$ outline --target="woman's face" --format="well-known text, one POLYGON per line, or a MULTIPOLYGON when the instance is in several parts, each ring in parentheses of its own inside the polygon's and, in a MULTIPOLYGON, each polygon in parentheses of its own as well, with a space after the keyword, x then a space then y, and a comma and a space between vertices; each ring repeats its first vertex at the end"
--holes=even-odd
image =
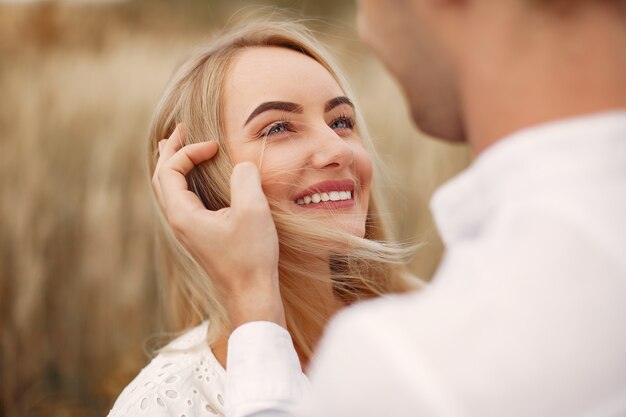
POLYGON ((264 192, 281 209, 318 219, 327 225, 361 237, 364 236, 372 172, 371 161, 355 128, 355 113, 351 102, 328 71, 312 58, 292 50, 275 47, 245 48, 234 58, 224 86, 223 105, 224 126, 230 152, 234 163, 253 161, 260 169, 264 192))

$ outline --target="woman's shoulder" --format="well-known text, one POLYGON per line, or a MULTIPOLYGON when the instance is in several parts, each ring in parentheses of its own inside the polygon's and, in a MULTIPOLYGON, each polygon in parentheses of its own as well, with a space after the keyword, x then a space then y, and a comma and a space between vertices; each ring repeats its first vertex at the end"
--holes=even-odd
POLYGON ((185 333, 164 347, 121 393, 107 417, 131 417, 148 416, 155 417, 176 416, 174 417, 201 415, 211 416, 223 415, 223 392, 225 372, 215 357, 206 341, 208 323, 206 322, 185 333))

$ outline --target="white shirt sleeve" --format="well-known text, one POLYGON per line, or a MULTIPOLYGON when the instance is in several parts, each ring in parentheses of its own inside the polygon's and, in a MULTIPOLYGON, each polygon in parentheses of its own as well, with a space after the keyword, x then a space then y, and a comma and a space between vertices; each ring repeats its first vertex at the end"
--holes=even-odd
POLYGON ((291 415, 293 405, 299 403, 307 394, 310 388, 307 378, 303 373, 290 335, 286 329, 274 323, 258 321, 244 324, 236 329, 229 338, 225 392, 226 399, 225 412, 227 417, 274 417, 291 415))

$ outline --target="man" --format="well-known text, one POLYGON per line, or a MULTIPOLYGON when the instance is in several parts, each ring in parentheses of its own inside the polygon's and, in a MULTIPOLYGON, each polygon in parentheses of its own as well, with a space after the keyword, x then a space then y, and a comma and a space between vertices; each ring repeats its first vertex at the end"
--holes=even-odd
MULTIPOLYGON (((468 141, 477 158, 470 168, 437 191, 431 204, 447 251, 430 288, 417 294, 367 303, 347 310, 334 320, 324 338, 311 371, 311 391, 308 401, 291 410, 306 390, 288 332, 278 325, 282 319, 272 267, 258 258, 259 267, 237 265, 229 284, 237 296, 232 299, 231 314, 237 327, 229 340, 227 398, 231 416, 274 416, 293 412, 311 416, 626 416, 626 1, 612 0, 360 0, 359 9, 360 33, 404 88, 416 125, 428 134, 450 141, 468 141)), ((261 226, 270 222, 254 168, 245 164, 236 168, 232 181, 251 198, 232 205, 233 213, 254 214, 261 226)), ((234 248, 242 237, 214 224, 213 234, 234 248)), ((165 180, 171 172, 159 173, 165 180)))

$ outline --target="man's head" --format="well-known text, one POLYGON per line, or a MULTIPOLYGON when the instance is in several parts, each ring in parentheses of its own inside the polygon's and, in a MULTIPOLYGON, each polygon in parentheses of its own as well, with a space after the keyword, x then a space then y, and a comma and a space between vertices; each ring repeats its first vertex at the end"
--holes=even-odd
MULTIPOLYGON (((494 51, 507 51, 506 41, 511 45, 527 36, 536 36, 537 31, 552 26, 559 26, 592 8, 623 7, 626 11, 626 0, 359 0, 359 31, 362 38, 376 53, 400 84, 409 102, 412 116, 417 126, 427 134, 450 141, 466 141, 468 137, 468 119, 473 118, 468 112, 467 78, 476 75, 476 71, 483 71, 483 76, 502 62, 503 57, 495 55, 494 51)), ((525 51, 515 51, 513 46, 506 53, 517 54, 516 60, 526 59, 525 51)))

